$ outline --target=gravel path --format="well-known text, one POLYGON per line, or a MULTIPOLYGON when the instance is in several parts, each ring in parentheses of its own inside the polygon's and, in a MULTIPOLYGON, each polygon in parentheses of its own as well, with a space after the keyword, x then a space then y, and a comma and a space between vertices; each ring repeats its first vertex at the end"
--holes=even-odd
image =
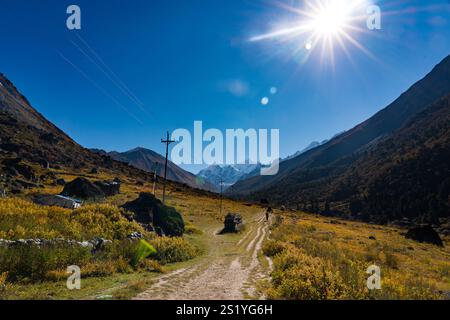
POLYGON ((247 227, 248 231, 243 233, 240 239, 236 240, 236 252, 223 254, 220 245, 224 244, 223 238, 227 235, 219 235, 215 232, 211 233, 214 250, 207 257, 197 264, 189 268, 180 269, 156 279, 155 283, 147 290, 139 295, 134 299, 143 300, 220 300, 226 299, 233 300, 248 298, 260 298, 254 285, 257 281, 268 278, 268 271, 260 263, 258 255, 268 231, 268 225, 265 221, 263 216, 258 215, 257 219, 247 227))

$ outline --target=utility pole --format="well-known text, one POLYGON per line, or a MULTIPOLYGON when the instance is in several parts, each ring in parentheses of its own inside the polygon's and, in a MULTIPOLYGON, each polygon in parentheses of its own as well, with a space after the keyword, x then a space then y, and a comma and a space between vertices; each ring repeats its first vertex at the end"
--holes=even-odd
POLYGON ((156 187, 157 173, 158 163, 155 163, 154 168, 154 175, 153 190, 153 196, 154 194, 156 198, 156 187))
POLYGON ((222 208, 223 196, 222 198, 223 190, 223 179, 221 176, 220 185, 220 216, 222 216, 222 208))
POLYGON ((168 156, 169 145, 175 142, 174 140, 170 140, 169 132, 167 132, 166 140, 162 139, 161 138, 161 143, 162 143, 166 144, 166 148, 165 165, 164 175, 163 188, 163 199, 162 201, 164 205, 165 203, 165 196, 166 184, 167 174, 168 156))

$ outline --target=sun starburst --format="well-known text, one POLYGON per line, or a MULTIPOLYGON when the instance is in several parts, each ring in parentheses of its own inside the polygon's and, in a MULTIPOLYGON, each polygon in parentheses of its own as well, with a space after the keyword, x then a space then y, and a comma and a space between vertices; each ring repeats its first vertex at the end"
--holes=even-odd
POLYGON ((305 0, 302 7, 293 7, 280 4, 279 6, 287 10, 295 15, 295 21, 264 34, 252 37, 249 41, 260 41, 273 39, 298 43, 296 51, 305 50, 308 56, 318 48, 321 48, 321 57, 330 59, 330 61, 334 62, 334 56, 337 45, 341 47, 345 54, 350 55, 346 45, 350 44, 361 50, 365 53, 370 56, 370 52, 354 37, 355 33, 365 33, 366 8, 370 5, 369 0, 305 0))

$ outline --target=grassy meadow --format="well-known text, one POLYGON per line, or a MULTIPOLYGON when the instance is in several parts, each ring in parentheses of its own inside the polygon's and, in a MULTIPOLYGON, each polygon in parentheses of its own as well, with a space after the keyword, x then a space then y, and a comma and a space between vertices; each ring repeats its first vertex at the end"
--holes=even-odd
MULTIPOLYGON (((44 239, 62 238, 80 241, 84 241, 99 237, 113 241, 112 245, 93 255, 91 249, 61 245, 46 247, 0 248, 0 299, 90 299, 102 297, 100 293, 106 290, 108 298, 129 298, 150 284, 154 277, 182 266, 188 261, 194 262, 200 258, 208 245, 207 235, 204 231, 221 223, 225 212, 236 211, 241 213, 247 211, 249 207, 224 199, 222 217, 219 208, 219 198, 175 184, 169 183, 166 194, 167 204, 174 207, 182 214, 186 224, 184 238, 159 237, 147 232, 137 223, 128 221, 125 217, 125 211, 118 207, 128 201, 136 199, 140 192, 152 192, 152 183, 141 184, 137 180, 122 176, 121 194, 94 203, 87 202, 79 209, 74 210, 36 205, 29 200, 34 194, 43 193, 59 194, 63 187, 44 183, 43 188, 30 191, 20 197, 0 198, 0 239, 14 240, 39 238, 44 239), (145 239, 157 251, 148 258, 136 261, 140 242, 130 242, 126 237, 133 232, 141 232, 145 239), (81 267, 83 283, 82 289, 78 291, 69 291, 66 287, 67 274, 65 269, 70 265, 77 265, 81 267)), ((54 170, 55 174, 67 181, 83 176, 91 180, 103 180, 116 178, 106 173, 73 175, 62 170, 54 170)), ((158 198, 162 198, 162 190, 158 187, 156 194, 158 198)))
MULTIPOLYGON (((98 203, 85 203, 82 208, 75 210, 38 206, 27 199, 35 193, 60 193, 63 187, 45 183, 43 188, 18 197, 0 199, 0 238, 10 240, 35 238, 52 239, 60 237, 81 241, 99 237, 112 240, 113 244, 96 254, 85 248, 58 245, 40 248, 0 248, 0 299, 129 299, 148 288, 160 274, 191 266, 211 258, 215 252, 236 251, 230 246, 247 232, 219 241, 212 236, 219 231, 226 212, 239 212, 247 223, 252 223, 256 214, 263 213, 262 207, 224 199, 222 213, 219 208, 220 200, 218 196, 170 183, 167 190, 167 204, 176 208, 182 215, 186 224, 186 232, 182 238, 159 238, 144 231, 140 225, 127 220, 119 206, 128 201, 136 199, 140 192, 150 192, 153 184, 148 182, 143 185, 135 179, 121 176, 121 194, 106 199, 98 203), (66 288, 66 267, 74 264, 80 266, 82 271, 82 289, 71 291, 66 288), (126 236, 135 231, 142 233, 148 243, 157 250, 146 259, 139 259, 140 243, 127 240, 126 236)), ((261 253, 258 257, 260 264, 269 270, 271 278, 262 280, 259 286, 268 299, 450 299, 450 239, 444 239, 447 245, 443 248, 406 239, 401 229, 323 217, 299 212, 282 212, 275 209, 269 235, 264 243, 262 253, 271 258, 269 262, 261 253), (371 264, 381 267, 382 290, 368 291, 366 284, 369 275, 365 272, 371 264)), ((102 173, 93 175, 85 173, 81 175, 91 180, 110 179, 115 177, 102 173)), ((56 175, 70 181, 77 177, 62 170, 55 170, 56 175)), ((161 198, 161 185, 157 186, 156 197, 161 198)))
POLYGON ((277 216, 276 221, 272 226, 272 234, 263 247, 263 252, 272 258, 274 268, 272 275, 271 288, 267 290, 269 298, 276 299, 450 299, 450 253, 448 238, 446 247, 442 248, 429 244, 418 243, 407 239, 401 234, 405 231, 394 228, 322 217, 297 212, 288 214, 282 213, 277 216), (370 265, 375 265, 381 268, 381 290, 368 290, 366 283, 369 276, 366 272, 370 265))

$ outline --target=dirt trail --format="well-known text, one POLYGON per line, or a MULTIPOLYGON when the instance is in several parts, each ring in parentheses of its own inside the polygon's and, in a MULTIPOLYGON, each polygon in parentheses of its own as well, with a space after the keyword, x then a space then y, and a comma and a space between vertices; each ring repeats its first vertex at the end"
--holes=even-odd
POLYGON ((262 266, 257 256, 268 233, 269 226, 262 215, 258 215, 256 219, 247 224, 247 231, 231 240, 229 235, 218 235, 216 231, 208 233, 211 237, 211 248, 204 259, 189 268, 180 269, 157 278, 152 286, 134 299, 141 300, 177 300, 181 299, 190 300, 219 300, 226 299, 233 300, 249 298, 262 299, 255 285, 259 280, 268 278, 269 268, 262 266))

